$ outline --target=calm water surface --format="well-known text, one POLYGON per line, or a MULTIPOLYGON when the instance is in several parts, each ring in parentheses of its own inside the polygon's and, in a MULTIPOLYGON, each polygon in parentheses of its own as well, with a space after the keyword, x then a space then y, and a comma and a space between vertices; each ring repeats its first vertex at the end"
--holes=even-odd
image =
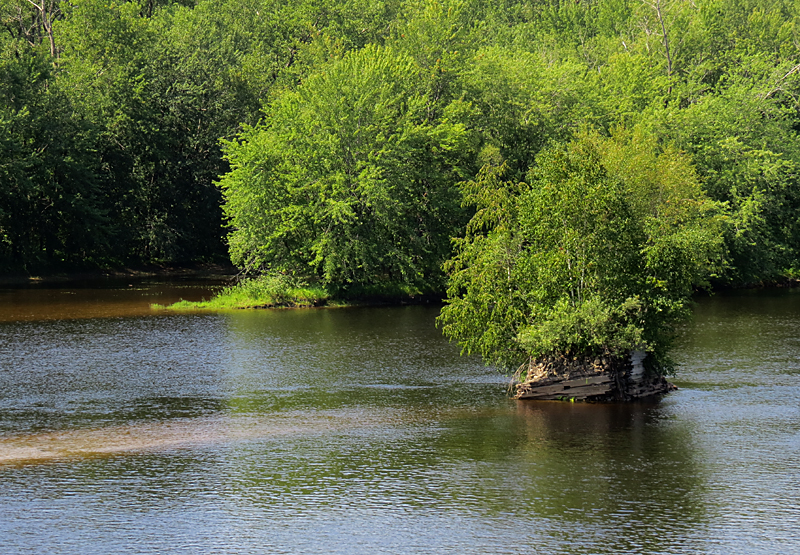
POLYGON ((114 283, 76 288, 0 289, 0 552, 5 554, 264 553, 571 553, 800 553, 800 290, 745 292, 699 300, 695 323, 685 331, 675 353, 682 366, 675 380, 681 389, 656 403, 615 406, 513 401, 508 398, 504 379, 447 343, 433 325, 437 307, 250 311, 209 314, 151 313, 148 303, 209 297, 212 284, 114 283))

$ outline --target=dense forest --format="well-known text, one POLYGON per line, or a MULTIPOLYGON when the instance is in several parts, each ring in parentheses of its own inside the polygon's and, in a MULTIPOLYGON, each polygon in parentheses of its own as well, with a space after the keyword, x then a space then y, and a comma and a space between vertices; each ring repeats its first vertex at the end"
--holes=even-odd
POLYGON ((800 270, 800 141, 800 2, 793 0, 148 0, 129 2, 99 0, 0 0, 0 272, 29 272, 148 263, 229 260, 252 274, 267 274, 337 290, 393 284, 421 291, 450 291, 442 322, 445 332, 496 363, 505 364, 509 336, 527 354, 549 351, 552 334, 526 328, 532 310, 569 336, 576 322, 629 322, 633 312, 661 313, 645 327, 598 329, 591 343, 584 336, 559 343, 581 351, 624 336, 626 345, 646 343, 683 311, 685 293, 702 284, 743 284, 796 276, 800 270))

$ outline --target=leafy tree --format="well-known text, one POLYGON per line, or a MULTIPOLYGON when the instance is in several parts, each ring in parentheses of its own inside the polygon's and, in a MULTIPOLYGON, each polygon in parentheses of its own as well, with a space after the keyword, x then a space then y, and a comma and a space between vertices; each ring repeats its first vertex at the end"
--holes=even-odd
POLYGON ((98 135, 97 150, 101 159, 103 190, 112 224, 110 231, 116 244, 115 257, 117 264, 133 260, 146 262, 176 254, 173 247, 180 232, 169 221, 167 208, 162 201, 165 190, 159 174, 165 160, 161 158, 163 138, 159 132, 159 111, 152 110, 157 98, 150 87, 152 74, 148 70, 150 64, 158 59, 155 29, 146 18, 141 17, 139 3, 108 4, 94 0, 84 0, 70 5, 67 16, 58 29, 64 49, 61 56, 59 81, 62 87, 71 91, 71 96, 79 111, 96 126, 98 135))
POLYGON ((105 214, 96 173, 98 161, 94 152, 94 135, 90 126, 74 113, 70 101, 52 82, 52 64, 48 54, 18 40, 0 41, 0 185, 0 266, 11 270, 47 268, 57 265, 81 263, 103 247, 107 239, 105 214))
POLYGON ((797 136, 797 103, 794 99, 800 80, 793 70, 794 64, 768 62, 758 56, 749 58, 740 70, 733 70, 720 82, 716 94, 706 96, 684 109, 666 111, 653 121, 660 136, 668 137, 693 157, 707 193, 713 199, 724 203, 730 216, 725 233, 729 254, 725 279, 737 283, 758 281, 775 277, 795 263, 800 255, 800 227, 797 216, 800 204, 797 170, 800 159, 797 136))
POLYGON ((581 120, 582 68, 570 63, 548 65, 542 56, 514 48, 490 47, 476 51, 473 59, 460 70, 460 82, 465 98, 470 100, 475 110, 470 122, 481 138, 480 164, 506 161, 512 177, 522 178, 533 163, 535 155, 548 141, 568 139, 571 135, 573 123, 581 120))
POLYGON ((246 130, 238 140, 225 145, 232 170, 219 181, 225 198, 225 212, 231 223, 230 247, 232 260, 248 269, 283 274, 333 287, 370 286, 393 283, 423 288, 439 286, 439 266, 449 253, 449 237, 457 232, 463 219, 455 183, 468 175, 469 135, 459 120, 460 102, 445 107, 441 120, 430 120, 424 80, 412 59, 386 48, 369 47, 350 53, 311 76, 296 92, 286 92, 268 108, 265 123, 246 130))
POLYGON ((454 84, 457 78, 458 71, 480 40, 480 34, 475 32, 475 20, 481 11, 480 2, 467 0, 410 0, 404 4, 404 10, 394 23, 394 46, 414 59, 419 68, 426 73, 428 89, 427 94, 430 101, 429 110, 446 106, 448 101, 455 95, 454 84))
POLYGON ((686 156, 672 148, 660 149, 651 136, 619 131, 610 139, 583 131, 570 144, 551 146, 539 155, 527 182, 503 181, 504 167, 483 169, 478 179, 464 184, 465 200, 479 209, 467 227, 467 236, 457 242, 457 255, 446 264, 450 279, 447 302, 438 321, 446 335, 458 341, 466 352, 480 354, 487 362, 514 369, 527 359, 546 355, 589 356, 601 353, 620 355, 638 347, 650 351, 654 369, 664 372, 670 367, 666 351, 673 328, 684 316, 694 286, 705 283, 722 251, 720 208, 706 198, 686 156))
POLYGON ((491 178, 474 170, 485 164, 506 168, 496 183, 521 183, 545 144, 568 141, 582 125, 607 134, 616 127, 640 128, 690 155, 706 194, 726 211, 724 272, 715 278, 730 283, 770 280, 800 266, 800 188, 797 183, 800 80, 797 40, 800 16, 795 0, 545 0, 536 2, 473 0, 119 0, 0 0, 1 135, 0 256, 6 266, 164 261, 207 259, 224 255, 223 198, 215 180, 232 185, 227 201, 237 221, 232 253, 239 263, 344 284, 389 279, 421 283, 437 273, 435 260, 448 256, 447 236, 464 233, 452 183, 464 179, 479 183, 491 178), (280 218, 273 204, 246 206, 244 190, 260 180, 282 190, 280 218), (403 210, 389 226, 388 206, 417 206, 427 192, 418 218, 403 210), (397 68, 374 70, 364 60, 378 58, 378 51, 397 68), (318 230, 340 230, 340 244, 318 230), (219 142, 239 136, 239 143, 227 143, 228 161, 219 142), (270 221, 268 228, 250 225, 260 217, 270 221), (353 118, 372 122, 359 128, 353 118))
POLYGON ((284 88, 293 88, 316 61, 312 44, 326 29, 340 34, 331 40, 349 45, 376 38, 380 33, 375 23, 391 8, 376 4, 365 10, 364 2, 353 0, 342 4, 316 0, 288 3, 276 0, 204 0, 188 6, 181 2, 127 2, 107 4, 98 0, 80 0, 70 4, 66 18, 58 28, 64 51, 60 63, 59 82, 71 92, 73 101, 99 131, 98 150, 102 160, 105 194, 119 261, 180 261, 224 256, 221 197, 213 182, 229 168, 221 153, 219 139, 230 139, 246 125, 258 122, 262 101, 276 95, 284 88))

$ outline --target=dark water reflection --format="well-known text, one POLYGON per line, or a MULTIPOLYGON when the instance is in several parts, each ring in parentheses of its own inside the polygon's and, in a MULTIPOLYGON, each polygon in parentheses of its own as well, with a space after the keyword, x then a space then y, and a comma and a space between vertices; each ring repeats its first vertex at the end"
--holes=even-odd
POLYGON ((436 307, 414 307, 133 316, 17 321, 0 325, 0 552, 13 553, 792 553, 800 536, 800 295, 793 291, 721 296, 699 302, 697 323, 686 332, 675 354, 681 359, 680 390, 657 403, 620 406, 514 402, 506 397, 504 380, 472 358, 461 358, 433 327, 436 307))

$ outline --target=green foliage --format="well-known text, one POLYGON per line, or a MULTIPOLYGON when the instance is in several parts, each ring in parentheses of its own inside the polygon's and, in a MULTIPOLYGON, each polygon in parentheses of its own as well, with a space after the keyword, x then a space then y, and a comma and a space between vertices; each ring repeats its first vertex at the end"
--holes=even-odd
POLYGON ((478 51, 462 72, 461 83, 466 95, 475 106, 476 112, 470 121, 483 141, 480 164, 508 161, 509 170, 515 177, 522 178, 533 163, 536 154, 549 140, 570 138, 571 130, 564 127, 563 121, 580 120, 580 81, 581 67, 571 63, 550 64, 540 55, 515 49, 492 46, 478 51), (495 161, 491 156, 500 156, 495 161))
POLYGON ((295 92, 287 92, 270 107, 268 123, 248 129, 238 141, 227 143, 226 150, 232 169, 220 182, 226 202, 225 211, 231 223, 230 247, 233 261, 249 269, 286 273, 336 289, 390 282, 413 284, 423 288, 437 286, 438 267, 449 253, 449 237, 457 232, 462 217, 453 183, 463 177, 464 159, 470 148, 468 132, 458 121, 460 103, 444 108, 445 117, 437 121, 428 120, 424 83, 412 59, 385 48, 369 47, 345 56, 312 76, 295 92))
POLYGON ((0 2, 4 41, 15 46, 3 51, 3 63, 21 67, 18 60, 36 60, 32 84, 16 83, 8 71, 8 85, 39 88, 33 95, 16 88, 6 96, 17 104, 7 107, 17 116, 14 167, 23 180, 50 172, 53 192, 34 202, 25 185, 7 188, 0 211, 19 216, 3 225, 5 251, 0 248, 0 265, 27 268, 87 263, 113 264, 222 258, 225 254, 220 192, 213 182, 228 169, 219 144, 220 138, 231 139, 246 124, 255 124, 261 116, 262 100, 279 94, 279 90, 295 87, 315 63, 326 63, 330 54, 381 40, 398 4, 357 0, 336 3, 314 0, 292 3, 275 0, 231 1, 227 0, 107 2, 84 0, 38 4, 15 0, 0 2), (47 120, 58 140, 31 137, 38 122, 47 120), (43 239, 29 230, 37 225, 26 220, 28 214, 39 219, 43 228, 60 228, 43 239), (77 179, 70 184, 60 174, 66 165, 77 179), (71 238, 57 238, 65 235, 63 219, 69 220, 71 238), (21 126, 27 126, 27 139, 19 143, 21 126), (21 97, 34 99, 28 105, 18 106, 21 97), (87 227, 80 237, 75 236, 82 222, 87 227), (59 158, 62 170, 52 167, 59 158))
POLYGON ((436 111, 446 105, 457 93, 456 82, 459 69, 463 67, 469 51, 474 49, 481 35, 474 26, 478 2, 467 0, 409 0, 404 5, 404 11, 395 24, 395 35, 391 46, 411 57, 426 78, 429 116, 437 117, 442 114, 436 111))
MULTIPOLYGON (((179 25, 190 29, 193 22, 180 19, 187 10, 176 7, 153 18, 142 18, 139 4, 129 2, 111 6, 92 0, 72 4, 68 19, 60 27, 64 44, 59 81, 71 89, 80 108, 98 129, 97 149, 101 157, 117 255, 122 260, 183 260, 220 253, 219 196, 212 181, 224 168, 217 142, 220 135, 234 130, 247 111, 257 111, 258 101, 243 98, 241 85, 225 68, 230 47, 220 41, 217 56, 201 56, 184 50, 183 36, 176 30, 179 25)), ((193 45, 213 37, 213 32, 198 33, 193 45)))
POLYGON ((97 161, 93 148, 92 129, 79 117, 74 114, 69 99, 64 92, 50 84, 52 66, 48 57, 43 51, 28 48, 19 41, 2 41, 0 47, 0 150, 0 268, 15 270, 42 268, 80 263, 93 251, 104 247, 107 240, 105 211, 102 206, 102 195, 96 173, 97 161))
POLYGON ((330 295, 324 288, 312 287, 280 274, 271 274, 242 280, 235 285, 224 288, 221 292, 208 301, 195 302, 183 301, 168 306, 152 305, 156 309, 165 309, 182 311, 205 310, 218 310, 275 307, 290 307, 295 308, 327 305, 330 295))
POLYGON ((737 282, 752 282, 771 278, 790 266, 800 253, 800 230, 797 214, 800 209, 800 190, 797 179, 797 169, 800 162, 796 125, 797 104, 793 99, 787 107, 787 100, 798 88, 798 77, 787 62, 776 65, 754 56, 740 69, 720 81, 718 92, 682 110, 665 114, 655 120, 659 134, 670 138, 692 155, 710 197, 726 204, 730 217, 725 239, 729 250, 727 279, 737 282))
POLYGON ((627 353, 635 347, 645 346, 643 330, 639 323, 643 306, 641 300, 637 297, 628 298, 619 305, 610 304, 597 297, 591 297, 577 304, 571 302, 565 297, 558 299, 553 307, 543 312, 536 323, 525 328, 518 334, 518 340, 522 347, 533 356, 537 356, 554 353, 595 353, 599 349, 611 353, 627 353))
POLYGON ((466 352, 479 354, 488 362, 514 369, 527 358, 548 354, 589 355, 600 353, 621 354, 636 348, 646 349, 663 372, 669 365, 666 355, 670 334, 687 313, 686 309, 693 286, 703 284, 713 269, 722 249, 720 208, 705 197, 687 157, 671 148, 662 149, 647 135, 617 131, 611 139, 584 131, 566 146, 554 145, 540 153, 527 183, 502 181, 505 168, 484 169, 478 180, 465 184, 465 199, 478 209, 447 268, 450 275, 449 298, 438 320, 445 334, 459 342, 466 352))

